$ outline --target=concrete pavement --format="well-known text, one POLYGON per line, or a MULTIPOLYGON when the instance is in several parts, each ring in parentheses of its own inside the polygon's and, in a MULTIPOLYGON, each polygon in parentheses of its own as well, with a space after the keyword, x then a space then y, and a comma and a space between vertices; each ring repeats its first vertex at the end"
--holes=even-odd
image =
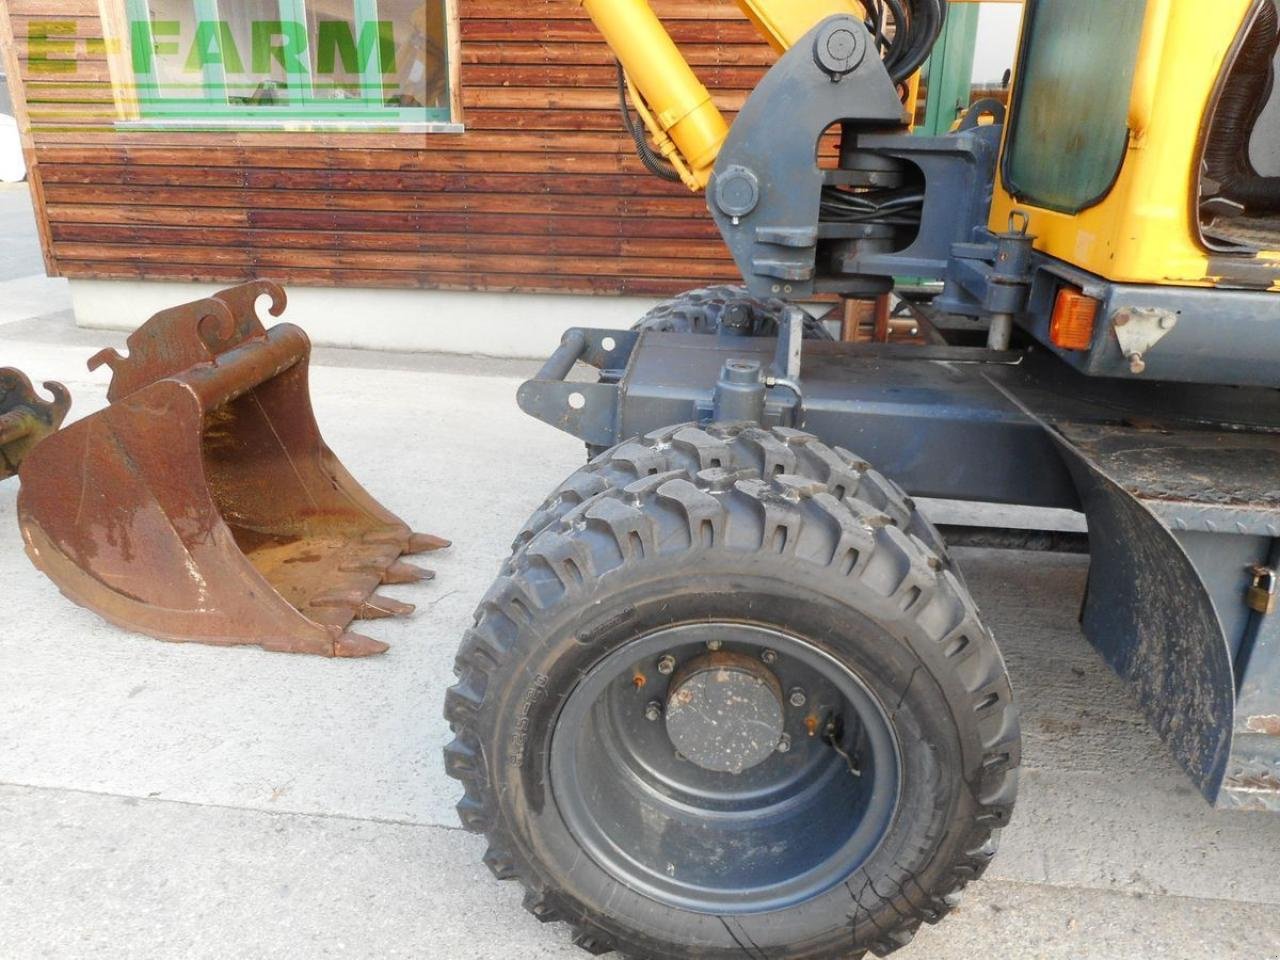
MULTIPOLYGON (((14 840, 5 842, 0 897, 24 904, 0 925, 10 956, 145 958, 282 958, 353 957, 449 960, 584 960, 558 926, 545 927, 523 912, 516 888, 497 884, 479 862, 476 839, 452 829, 351 819, 304 816, 55 791, 0 788, 0 815, 28 825, 14 840)), ((901 960, 999 958, 1006 960, 1269 958, 1277 955, 1273 906, 1170 896, 1150 896, 995 879, 980 882, 942 926, 926 929, 911 946, 894 955, 901 960)))
MULTIPOLYGON (((563 931, 525 918, 515 893, 475 866, 483 844, 457 831, 451 807, 458 790, 443 774, 439 750, 449 735, 439 714, 453 649, 515 530, 545 492, 581 460, 580 445, 520 415, 513 402, 520 371, 397 369, 399 358, 374 354, 329 358, 322 352, 313 380, 318 415, 331 444, 374 493, 418 527, 453 537, 454 550, 432 558, 438 580, 391 591, 421 607, 415 618, 370 626, 393 650, 379 659, 349 662, 161 643, 121 632, 65 601, 25 560, 13 519, 15 486, 0 487, 0 573, 11 612, 0 627, 0 804, 0 957, 99 956, 184 957, 314 956, 468 958, 571 956, 563 931)), ((1280 817, 1211 812, 1188 785, 1082 636, 1075 621, 1086 568, 1081 558, 967 551, 960 560, 1007 654, 1025 717, 1026 751, 1021 804, 992 872, 951 923, 924 933, 903 960, 967 958, 979 951, 1002 957, 1280 957, 1280 895, 1271 879, 1280 839, 1280 817)), ((6 338, 0 326, 0 352, 35 375, 64 377, 77 397, 76 417, 102 403, 105 377, 83 373, 84 346, 6 338)))
MULTIPOLYGON (((437 581, 387 591, 420 606, 414 618, 366 625, 366 631, 393 644, 389 654, 366 661, 340 661, 164 643, 121 632, 66 601, 25 559, 14 520, 15 483, 0 485, 0 578, 6 600, 0 624, 0 958, 421 958, 439 960, 575 957, 563 927, 540 925, 520 909, 518 890, 495 882, 478 862, 484 843, 458 830, 452 809, 459 790, 443 773, 440 751, 449 736, 440 711, 455 646, 518 526, 549 489, 582 461, 581 445, 518 413, 514 390, 534 364, 318 350, 312 385, 318 417, 331 446, 373 493, 418 528, 453 538, 454 549, 430 558, 437 581)), ((1007 656, 1024 716, 1025 750, 1021 800, 998 860, 953 917, 895 956, 905 960, 969 960, 979 957, 1091 960, 1280 959, 1280 889, 1273 883, 1280 817, 1210 811, 1171 762, 1117 681, 1085 642, 1076 622, 1087 562, 1077 557, 963 551, 957 556, 1007 656)), ((106 372, 86 373, 84 358, 121 336, 78 331, 57 313, 39 322, 0 316, 0 358, 39 379, 62 378, 76 395, 75 419, 104 403, 106 372)))
MULTIPOLYGON (((0 183, 0 326, 25 321, 39 321, 50 317, 69 318, 71 307, 70 293, 67 280, 47 278, 39 244, 28 183, 0 183)), ((0 354, 0 366, 6 365, 5 358, 0 354)))
POLYGON ((0 183, 0 282, 43 273, 44 265, 38 242, 34 242, 36 235, 35 219, 30 201, 29 184, 23 183, 0 183))

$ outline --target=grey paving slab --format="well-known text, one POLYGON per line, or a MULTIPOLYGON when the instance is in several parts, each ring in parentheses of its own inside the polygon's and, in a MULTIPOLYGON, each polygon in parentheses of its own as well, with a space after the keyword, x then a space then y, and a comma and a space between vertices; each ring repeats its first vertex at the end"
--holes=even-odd
POLYGON ((29 185, 25 182, 13 184, 0 184, 0 282, 36 274, 44 275, 44 265, 39 245, 29 185))
MULTIPOLYGON (((561 925, 541 925, 522 911, 516 886, 496 883, 479 863, 480 840, 452 829, 186 805, 161 801, 7 787, 0 790, 0 906, 0 952, 13 960, 93 957, 201 960, 241 958, 419 958, 423 960, 582 959, 561 925)), ((1193 960, 1226 957, 1272 960, 1280 955, 1280 921, 1269 907, 1225 901, 1137 895, 1002 881, 977 883, 947 923, 922 930, 915 943, 895 955, 900 960, 971 960, 975 957, 1029 960, 1193 960)))

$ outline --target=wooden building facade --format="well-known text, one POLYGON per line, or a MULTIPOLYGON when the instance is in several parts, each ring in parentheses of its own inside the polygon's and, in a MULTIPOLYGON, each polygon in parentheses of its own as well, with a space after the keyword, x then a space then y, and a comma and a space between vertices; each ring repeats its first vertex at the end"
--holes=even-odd
MULTIPOLYGON (((141 32, 136 17, 185 6, 197 17, 217 15, 217 4, 258 0, 94 0, 2 0, 0 28, 27 153, 49 273, 74 279, 232 282, 263 275, 297 286, 619 294, 653 297, 738 276, 698 195, 646 173, 620 123, 614 59, 574 0, 399 0, 439 5, 442 26, 434 68, 447 70, 443 98, 418 118, 362 117, 355 106, 276 115, 265 109, 211 117, 172 103, 160 117, 147 111, 147 57, 136 46, 173 51, 208 81, 211 69, 198 52, 227 33, 165 43, 167 27, 141 32)), ((775 56, 730 0, 654 0, 655 7, 724 110, 735 111, 775 56)), ((331 0, 265 0, 304 19, 331 0)), ((235 103, 255 103, 262 90, 297 94, 294 74, 313 60, 235 103)), ((286 60, 268 49, 259 59, 272 68, 286 60)), ((391 0, 344 0, 357 9, 391 0)))

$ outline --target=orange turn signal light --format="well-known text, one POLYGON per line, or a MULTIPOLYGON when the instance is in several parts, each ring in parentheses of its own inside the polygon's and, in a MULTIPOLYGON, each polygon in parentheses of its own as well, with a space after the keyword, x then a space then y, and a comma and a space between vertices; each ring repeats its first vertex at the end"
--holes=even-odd
POLYGON ((1065 287, 1058 292, 1050 325, 1050 339, 1054 345, 1067 350, 1088 350, 1092 342, 1099 305, 1098 301, 1073 288, 1065 287))

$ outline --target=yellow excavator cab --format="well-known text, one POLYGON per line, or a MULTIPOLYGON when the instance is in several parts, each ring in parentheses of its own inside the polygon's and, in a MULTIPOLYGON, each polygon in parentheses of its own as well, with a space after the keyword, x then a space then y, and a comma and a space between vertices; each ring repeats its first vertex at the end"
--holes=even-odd
POLYGON ((1219 223, 1214 243, 1214 218, 1200 201, 1218 184, 1206 183, 1206 151, 1215 135, 1249 134, 1213 125, 1212 117, 1243 66, 1239 52, 1254 29, 1274 29, 1274 6, 1247 0, 1224 0, 1208 12, 1200 5, 1164 0, 1035 0, 1029 2, 989 227, 995 232, 1006 230, 1013 210, 1026 212, 1039 251, 1114 282, 1206 286, 1247 284, 1274 287, 1280 278, 1280 232, 1272 245, 1256 234, 1239 243, 1219 223))

